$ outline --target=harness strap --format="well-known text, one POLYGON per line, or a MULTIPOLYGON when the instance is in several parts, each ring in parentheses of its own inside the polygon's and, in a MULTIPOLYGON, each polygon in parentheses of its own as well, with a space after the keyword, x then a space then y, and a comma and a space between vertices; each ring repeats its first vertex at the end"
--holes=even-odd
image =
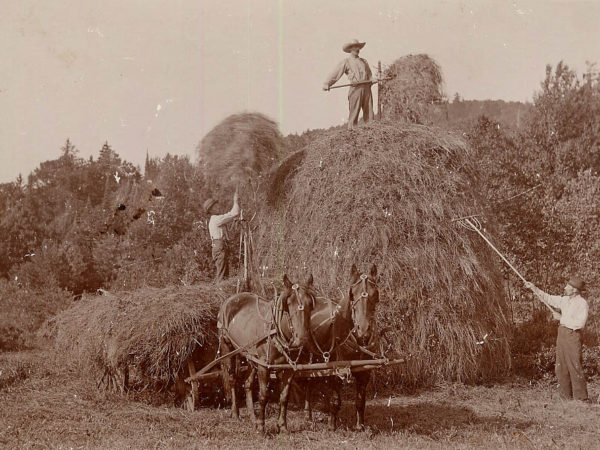
POLYGON ((221 361, 226 358, 231 357, 244 351, 257 345, 263 341, 276 332, 276 330, 270 330, 268 334, 244 346, 241 346, 234 341, 229 334, 226 329, 223 329, 223 332, 227 333, 227 338, 236 348, 236 349, 228 353, 217 358, 210 363, 202 369, 191 376, 185 379, 186 383, 192 381, 197 378, 201 375, 207 372, 215 366, 221 361))
POLYGON ((362 352, 372 357, 373 358, 378 359, 382 358, 383 359, 388 359, 384 356, 386 355, 381 355, 381 356, 371 351, 367 348, 361 345, 357 342, 356 338, 353 333, 351 333, 352 337, 352 341, 351 341, 354 346, 353 350, 357 351, 357 350, 362 352))
POLYGON ((254 294, 256 298, 256 308, 258 317, 260 317, 264 322, 268 323, 269 321, 268 315, 267 317, 263 316, 260 310, 259 303, 260 305, 260 300, 262 300, 266 302, 267 300, 255 294, 254 294))

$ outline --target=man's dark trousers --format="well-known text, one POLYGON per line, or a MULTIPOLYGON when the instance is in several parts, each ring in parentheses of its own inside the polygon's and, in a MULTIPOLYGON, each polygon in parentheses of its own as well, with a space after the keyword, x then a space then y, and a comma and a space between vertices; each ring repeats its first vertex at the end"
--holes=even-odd
POLYGON ((588 396, 585 376, 582 365, 581 348, 581 335, 579 330, 572 330, 562 325, 558 329, 556 349, 556 358, 555 371, 558 379, 560 396, 564 399, 588 400, 588 396))
POLYGON ((216 271, 215 280, 218 281, 222 280, 228 277, 228 257, 226 244, 224 239, 216 239, 212 241, 212 257, 216 267, 216 271))

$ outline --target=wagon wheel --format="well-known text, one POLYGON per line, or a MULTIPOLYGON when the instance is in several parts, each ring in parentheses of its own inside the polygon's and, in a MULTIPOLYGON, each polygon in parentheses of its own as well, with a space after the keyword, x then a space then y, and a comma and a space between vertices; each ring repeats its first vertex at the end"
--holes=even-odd
MULTIPOLYGON (((185 409, 189 411, 195 411, 199 405, 199 385, 198 381, 190 381, 191 389, 185 400, 185 409)), ((189 376, 193 376, 196 372, 195 365, 191 357, 188 361, 188 366, 189 376)))

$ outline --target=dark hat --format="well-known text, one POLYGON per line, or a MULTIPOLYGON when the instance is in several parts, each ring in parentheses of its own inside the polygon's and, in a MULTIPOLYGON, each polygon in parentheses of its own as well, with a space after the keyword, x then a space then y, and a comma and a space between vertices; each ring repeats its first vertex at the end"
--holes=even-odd
POLYGON ((205 212, 208 213, 208 212, 212 206, 218 202, 216 199, 210 198, 206 200, 203 205, 205 212))
POLYGON ((585 288, 585 282, 581 279, 578 277, 572 276, 569 280, 568 284, 580 291, 583 291, 585 288))

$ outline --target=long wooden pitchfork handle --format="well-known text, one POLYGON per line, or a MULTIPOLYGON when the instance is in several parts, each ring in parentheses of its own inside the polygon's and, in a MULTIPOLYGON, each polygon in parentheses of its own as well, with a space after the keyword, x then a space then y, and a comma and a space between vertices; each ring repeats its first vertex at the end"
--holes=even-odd
MULTIPOLYGON (((527 281, 508 260, 487 238, 479 229, 470 219, 471 218, 467 217, 462 219, 465 223, 469 225, 469 227, 478 233, 485 241, 502 259, 519 277, 525 284, 527 281)), ((552 306, 543 301, 541 302, 550 309, 553 313, 556 312, 552 306)))
POLYGON ((470 228, 477 232, 485 241, 502 259, 519 277, 524 283, 528 282, 507 259, 487 238, 475 225, 468 217, 463 219, 470 227, 470 228))
POLYGON ((391 80, 391 78, 386 78, 384 79, 370 80, 351 83, 334 86, 331 86, 328 90, 333 89, 351 86, 355 86, 365 84, 375 84, 380 82, 383 81, 391 80))

